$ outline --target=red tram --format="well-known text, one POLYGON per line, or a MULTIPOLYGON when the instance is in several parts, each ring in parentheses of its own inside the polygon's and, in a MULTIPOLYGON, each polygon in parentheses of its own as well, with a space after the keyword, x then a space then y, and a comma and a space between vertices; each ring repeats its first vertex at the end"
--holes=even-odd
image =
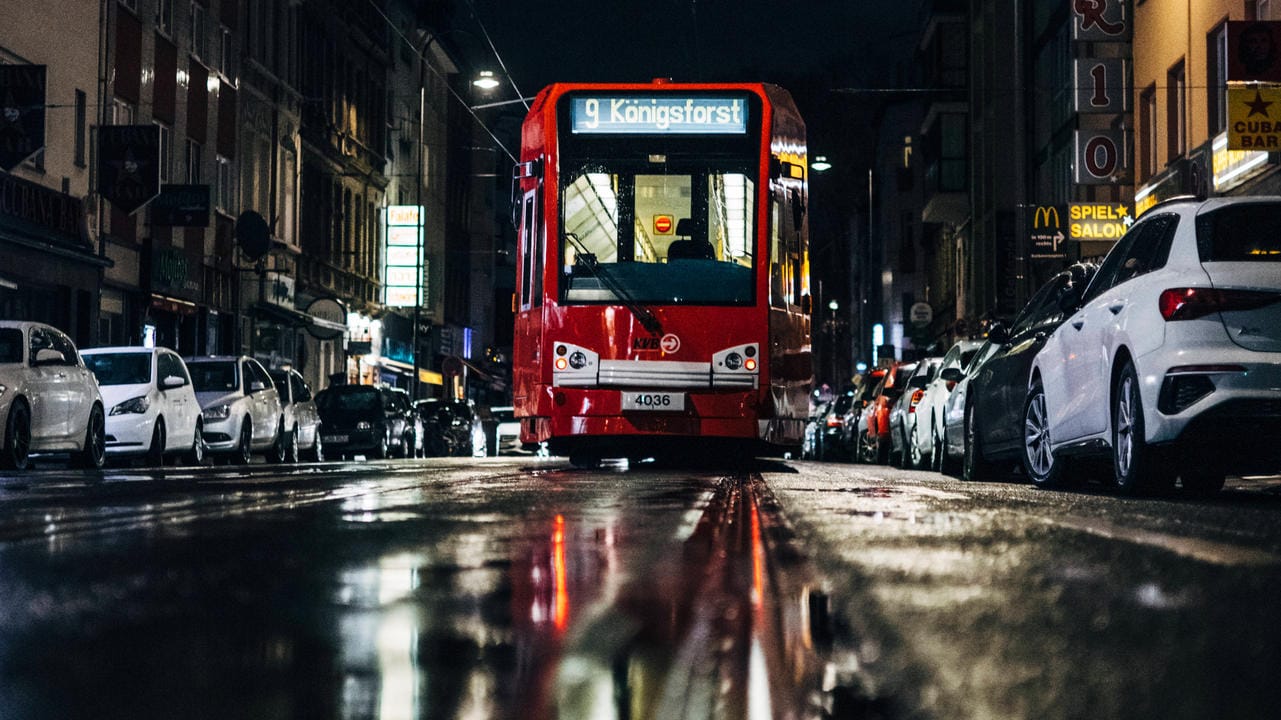
POLYGON ((812 385, 805 126, 788 92, 768 84, 687 84, 659 80, 646 84, 553 84, 539 93, 523 125, 521 158, 512 175, 519 235, 513 358, 513 400, 523 443, 542 443, 577 464, 592 464, 604 457, 642 457, 776 454, 800 448, 812 385))

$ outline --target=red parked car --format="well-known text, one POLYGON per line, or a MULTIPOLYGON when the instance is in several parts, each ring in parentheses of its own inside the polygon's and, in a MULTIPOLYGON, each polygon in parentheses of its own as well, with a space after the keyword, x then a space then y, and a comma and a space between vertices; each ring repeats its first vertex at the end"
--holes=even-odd
POLYGON ((867 372, 859 381, 855 388, 853 401, 846 410, 841 423, 841 444, 848 459, 853 462, 860 462, 859 450, 863 424, 863 413, 874 397, 874 392, 887 371, 885 367, 877 367, 867 372))
POLYGON ((861 419, 859 427, 859 442, 856 450, 859 461, 868 463, 887 464, 892 446, 892 440, 890 432, 890 412, 895 402, 902 394, 903 390, 916 366, 916 362, 900 363, 890 363, 883 376, 874 388, 870 399, 861 419))

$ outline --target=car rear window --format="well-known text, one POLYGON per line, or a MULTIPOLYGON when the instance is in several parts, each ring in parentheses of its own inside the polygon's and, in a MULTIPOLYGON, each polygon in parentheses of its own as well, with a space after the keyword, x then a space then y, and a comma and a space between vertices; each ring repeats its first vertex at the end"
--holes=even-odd
POLYGON ((150 353, 109 353, 85 355, 83 357, 85 364, 94 374, 99 385, 109 386, 114 385, 132 385, 149 383, 151 374, 150 353))
POLYGON ((194 388, 196 392, 228 392, 238 390, 239 382, 237 375, 237 363, 233 361, 209 361, 189 363, 188 368, 191 375, 194 388))
POLYGON ((1197 237, 1198 251, 1201 262, 1281 262, 1281 203, 1245 203, 1223 207, 1200 215, 1197 219, 1197 237))
POLYGON ((22 362, 23 350, 23 338, 21 330, 13 328, 0 329, 0 364, 16 364, 22 362))
POLYGON ((365 411, 381 409, 381 395, 377 389, 371 386, 351 386, 330 388, 317 396, 316 401, 318 408, 325 411, 365 411))

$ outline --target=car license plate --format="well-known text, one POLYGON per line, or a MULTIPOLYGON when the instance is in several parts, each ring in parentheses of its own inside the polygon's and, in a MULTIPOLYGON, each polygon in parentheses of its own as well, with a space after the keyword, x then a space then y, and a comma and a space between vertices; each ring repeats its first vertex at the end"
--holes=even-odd
POLYGON ((346 443, 349 439, 348 435, 321 435, 322 442, 329 443, 346 443))
POLYGON ((622 393, 621 404, 621 409, 625 411, 631 410, 644 411, 683 411, 685 407, 685 395, 681 393, 649 392, 636 391, 627 391, 622 393))

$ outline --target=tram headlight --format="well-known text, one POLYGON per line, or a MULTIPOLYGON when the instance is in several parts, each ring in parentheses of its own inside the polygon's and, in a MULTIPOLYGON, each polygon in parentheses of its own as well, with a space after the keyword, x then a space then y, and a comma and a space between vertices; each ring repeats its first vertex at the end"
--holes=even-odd
MULTIPOLYGON (((582 351, 575 351, 569 355, 568 362, 569 366, 577 370, 584 368, 587 363, 587 357, 582 351)), ((561 361, 558 358, 558 363, 561 361)))
POLYGON ((736 352, 732 352, 725 356, 724 362, 727 369, 732 370, 737 370, 743 367, 743 356, 736 352))
POLYGON ((751 371, 755 371, 757 367, 757 361, 753 358, 749 357, 745 362, 744 366, 746 370, 751 371))

